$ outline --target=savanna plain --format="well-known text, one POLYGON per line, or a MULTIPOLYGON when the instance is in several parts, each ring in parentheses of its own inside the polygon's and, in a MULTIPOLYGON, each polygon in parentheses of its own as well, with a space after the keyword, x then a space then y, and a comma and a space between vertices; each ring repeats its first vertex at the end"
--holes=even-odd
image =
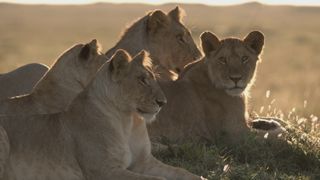
MULTIPOLYGON (((186 10, 187 15, 184 19, 185 24, 191 29, 195 41, 199 44, 199 35, 204 31, 211 31, 222 38, 231 36, 243 37, 252 30, 259 30, 263 32, 266 38, 265 45, 255 84, 251 91, 249 105, 251 116, 276 117, 282 119, 281 123, 288 131, 279 137, 281 143, 271 143, 265 135, 266 139, 258 139, 254 136, 247 138, 246 143, 233 147, 226 147, 223 141, 215 144, 190 142, 180 145, 173 145, 169 142, 163 141, 169 148, 154 154, 160 159, 170 164, 183 167, 197 174, 201 174, 209 179, 320 179, 320 125, 318 117, 320 116, 320 107, 318 103, 320 99, 320 7, 272 6, 263 5, 258 3, 249 3, 240 5, 228 6, 208 6, 197 4, 181 4, 180 6, 186 10)), ((98 39, 105 51, 112 47, 120 37, 122 31, 134 20, 144 15, 148 10, 161 9, 165 11, 174 8, 176 4, 168 4, 157 6, 138 4, 109 4, 101 3, 89 5, 66 5, 62 6, 36 5, 22 5, 1 3, 0 8, 0 73, 6 73, 22 65, 33 62, 45 63, 50 66, 62 52, 76 43, 89 41, 94 38, 98 39)))

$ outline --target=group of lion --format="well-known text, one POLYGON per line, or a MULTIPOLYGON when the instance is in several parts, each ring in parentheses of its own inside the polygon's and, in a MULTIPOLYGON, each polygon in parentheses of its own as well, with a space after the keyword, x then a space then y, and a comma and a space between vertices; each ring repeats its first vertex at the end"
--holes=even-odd
MULTIPOLYGON (((8 180, 15 179, 31 180, 42 179, 61 179, 72 180, 85 179, 100 180, 104 179, 127 180, 194 180, 203 178, 182 169, 164 164, 152 156, 149 134, 152 140, 164 137, 174 142, 210 140, 214 141, 220 137, 231 143, 237 143, 252 131, 254 121, 250 121, 246 107, 249 90, 255 78, 256 69, 264 44, 264 35, 257 31, 250 32, 244 39, 230 38, 221 40, 211 32, 205 32, 200 35, 202 54, 182 21, 184 13, 181 8, 177 7, 168 13, 158 10, 151 11, 131 25, 125 32, 117 44, 106 53, 102 53, 99 43, 95 39, 86 44, 77 44, 63 53, 50 68, 39 64, 31 64, 6 74, 0 75, 0 126, 0 179, 8 180)), ((271 130, 277 129, 277 122, 259 122, 271 130)))

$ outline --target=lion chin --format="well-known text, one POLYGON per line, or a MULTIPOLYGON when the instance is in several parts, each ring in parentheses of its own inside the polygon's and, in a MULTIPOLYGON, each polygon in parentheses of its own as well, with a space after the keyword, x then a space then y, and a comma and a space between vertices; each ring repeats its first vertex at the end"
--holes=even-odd
POLYGON ((226 88, 226 93, 231 96, 238 96, 242 95, 245 89, 243 88, 237 87, 233 87, 235 88, 227 89, 226 88))
POLYGON ((155 112, 151 112, 153 113, 148 112, 138 109, 137 108, 138 113, 147 123, 151 123, 156 119, 156 115, 158 114, 160 110, 159 110, 155 112))

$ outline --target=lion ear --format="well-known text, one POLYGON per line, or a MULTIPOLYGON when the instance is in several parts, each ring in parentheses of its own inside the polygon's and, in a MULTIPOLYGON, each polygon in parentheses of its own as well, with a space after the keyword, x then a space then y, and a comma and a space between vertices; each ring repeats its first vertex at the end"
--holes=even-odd
POLYGON ((149 58, 149 53, 147 51, 143 50, 141 51, 133 58, 132 62, 135 63, 139 64, 140 65, 145 65, 147 62, 149 58))
POLYGON ((79 54, 80 59, 84 60, 88 60, 90 56, 91 55, 95 55, 99 53, 100 49, 100 45, 96 39, 93 39, 92 41, 84 45, 81 50, 79 54))
POLYGON ((150 13, 149 18, 147 24, 147 28, 149 32, 154 33, 160 28, 164 28, 168 26, 169 24, 169 19, 165 13, 160 10, 153 11, 155 12, 150 13))
POLYGON ((122 49, 118 49, 115 53, 111 58, 109 68, 110 73, 111 71, 111 77, 114 82, 119 81, 124 75, 127 71, 129 67, 129 62, 131 61, 131 57, 126 51, 122 49))
POLYGON ((200 36, 201 42, 201 46, 203 51, 205 55, 205 56, 209 56, 211 52, 216 50, 220 44, 220 41, 217 36, 212 33, 208 31, 207 32, 203 32, 200 36))
POLYGON ((253 31, 251 32, 245 37, 243 41, 258 55, 261 53, 264 45, 264 37, 263 33, 262 33, 258 31, 253 31))
POLYGON ((184 9, 183 9, 178 6, 177 7, 169 12, 168 15, 169 16, 174 20, 178 22, 182 22, 183 17, 185 16, 185 12, 184 9))

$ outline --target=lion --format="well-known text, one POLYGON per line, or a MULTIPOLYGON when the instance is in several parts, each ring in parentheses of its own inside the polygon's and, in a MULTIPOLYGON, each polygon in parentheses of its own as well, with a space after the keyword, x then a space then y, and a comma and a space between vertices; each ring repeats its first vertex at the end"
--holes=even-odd
POLYGON ((54 114, 27 116, 13 116, 2 117, 0 122, 6 131, 10 140, 9 177, 15 176, 17 180, 21 179, 26 180, 43 179, 54 180, 58 179, 65 180, 89 179, 100 180, 104 179, 131 180, 163 180, 167 179, 184 180, 195 180, 201 178, 183 169, 166 165, 154 158, 150 152, 150 142, 145 124, 151 122, 166 102, 166 98, 156 81, 151 61, 146 52, 143 51, 132 58, 125 50, 118 50, 114 56, 101 67, 94 78, 84 90, 74 99, 67 111, 54 114), (142 118, 132 118, 137 115, 142 118))
POLYGON ((176 79, 178 75, 185 65, 200 58, 201 54, 192 37, 189 29, 183 24, 182 20, 185 13, 183 9, 177 6, 177 7, 166 14, 160 10, 155 10, 150 12, 145 16, 139 19, 128 28, 126 30, 117 44, 106 53, 109 58, 118 48, 124 49, 131 54, 135 54, 144 49, 149 52, 154 63, 157 67, 155 72, 160 75, 160 80, 169 81, 176 79))
POLYGON ((29 94, 35 85, 48 70, 49 69, 46 65, 37 63, 32 63, 20 67, 10 72, 2 74, 0 74, 0 84, 4 85, 6 86, 0 86, 0 100, 10 97, 26 94, 29 94))
POLYGON ((105 55, 100 52, 100 47, 97 40, 93 40, 89 43, 85 44, 78 44, 72 47, 62 54, 40 81, 35 86, 30 94, 10 98, 0 101, 0 115, 25 114, 41 114, 61 112, 67 108, 70 103, 85 87, 88 84, 102 64, 107 60, 105 55))
MULTIPOLYGON (((148 13, 148 14, 137 21, 125 31, 118 43, 106 53, 110 57, 119 48, 125 49, 134 55, 143 49, 150 51, 151 55, 154 60, 154 64, 158 66, 157 70, 163 80, 171 80, 176 79, 178 75, 185 65, 201 57, 201 54, 191 36, 190 30, 185 27, 182 21, 184 14, 184 9, 178 7, 166 14, 160 10, 156 10, 148 13)), ((0 100, 6 98, 31 93, 31 91, 36 84, 49 69, 47 66, 40 64, 34 63, 29 65, 23 66, 12 72, 0 75, 0 84, 7 84, 7 87, 0 87, 0 100)))
POLYGON ((202 59, 188 65, 180 76, 179 79, 173 82, 162 82, 161 85, 168 99, 168 103, 159 114, 156 121, 149 127, 151 138, 166 137, 173 141, 184 141, 190 139, 202 139, 214 141, 222 137, 227 139, 231 144, 236 143, 243 137, 250 132, 249 117, 247 109, 247 101, 249 94, 249 90, 254 82, 257 67, 260 61, 260 57, 264 44, 264 35, 258 31, 253 31, 247 35, 244 39, 230 38, 219 40, 217 36, 210 32, 204 32, 201 36, 201 43, 203 51, 205 55, 202 59))

